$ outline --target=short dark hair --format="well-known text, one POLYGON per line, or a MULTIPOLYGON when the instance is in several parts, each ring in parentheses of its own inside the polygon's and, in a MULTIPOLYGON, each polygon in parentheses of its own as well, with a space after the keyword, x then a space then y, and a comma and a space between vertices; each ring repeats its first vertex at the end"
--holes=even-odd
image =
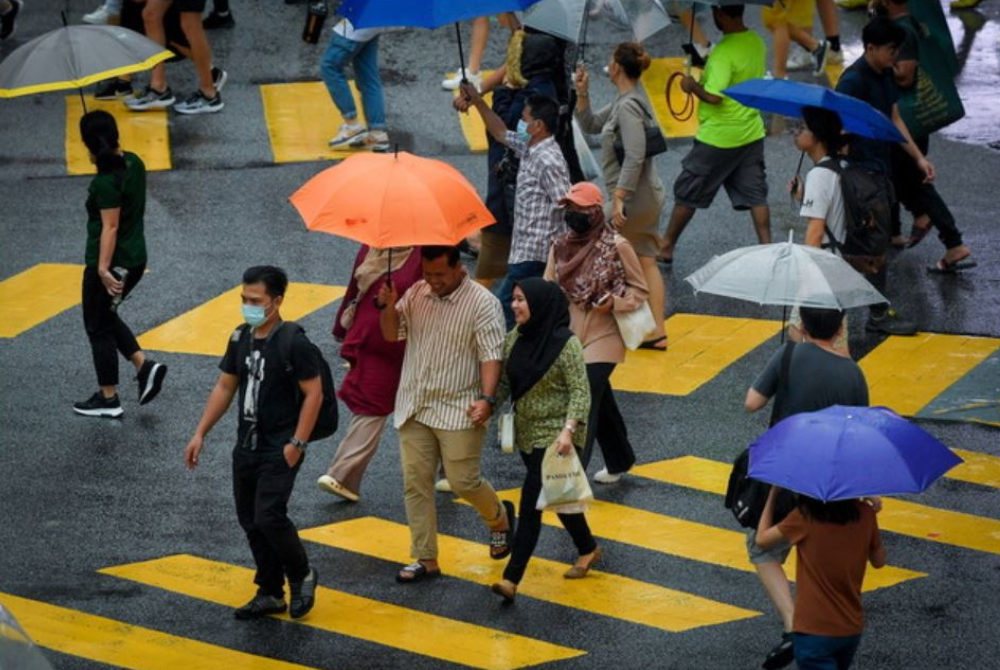
POLYGON ((745 8, 745 4, 729 4, 725 5, 713 5, 713 7, 718 9, 722 13, 733 18, 741 18, 744 16, 745 8))
POLYGON ((546 127, 547 131, 551 134, 556 134, 559 122, 559 106, 558 102, 547 96, 539 94, 533 94, 528 97, 526 101, 526 107, 530 109, 530 113, 533 119, 541 121, 546 127))
POLYGON ((823 340, 830 340, 835 336, 844 318, 844 312, 836 309, 809 307, 804 306, 799 308, 803 327, 807 334, 816 339, 823 340))
POLYGON ((456 267, 460 260, 460 253, 457 246, 435 245, 427 245, 421 247, 421 259, 428 261, 432 261, 443 256, 447 256, 447 262, 450 267, 456 267))
POLYGON ((867 47, 869 45, 878 47, 888 45, 899 46, 906 40, 906 33, 905 29, 895 21, 885 17, 875 17, 863 28, 862 37, 863 46, 867 47))
POLYGON ((860 521, 860 511, 858 507, 860 503, 854 499, 837 501, 823 502, 817 499, 799 494, 798 499, 798 506, 806 515, 816 522, 843 525, 860 521))
POLYGON ((270 297, 276 298, 284 295, 287 289, 288 283, 288 277, 285 271, 279 267, 267 265, 250 267, 244 272, 242 280, 244 284, 249 285, 261 283, 265 285, 265 290, 270 297))
POLYGON ((819 107, 805 106, 802 110, 803 119, 807 128, 826 148, 828 155, 836 155, 839 151, 844 142, 842 133, 843 125, 841 118, 837 112, 819 107))

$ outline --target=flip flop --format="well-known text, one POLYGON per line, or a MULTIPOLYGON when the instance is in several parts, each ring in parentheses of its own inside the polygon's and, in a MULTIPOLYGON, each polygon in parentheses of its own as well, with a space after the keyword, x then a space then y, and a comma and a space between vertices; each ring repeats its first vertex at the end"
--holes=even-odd
POLYGON ((503 501, 502 504, 506 510, 509 526, 507 530, 501 531, 491 530, 489 548, 490 546, 490 557, 495 560, 502 560, 511 554, 516 521, 516 512, 513 503, 509 501, 503 501), (500 553, 494 553, 493 549, 501 549, 500 553))
POLYGON ((656 262, 662 265, 668 266, 672 266, 673 262, 672 258, 668 259, 661 256, 656 256, 656 262))
POLYGON ((657 351, 667 351, 667 347, 662 347, 655 346, 661 342, 665 341, 669 338, 666 335, 652 340, 645 341, 637 347, 641 349, 657 351))
POLYGON ((950 263, 943 259, 939 260, 936 264, 928 267, 928 272, 935 274, 954 274, 960 271, 973 268, 977 266, 977 262, 968 259, 969 257, 967 256, 959 260, 950 263))
POLYGON ((916 246, 927 236, 930 231, 930 226, 926 227, 919 227, 914 225, 911 230, 910 236, 906 243, 905 248, 910 249, 916 246))
POLYGON ((396 575, 396 580, 398 583, 407 584, 433 579, 441 575, 441 569, 430 570, 423 564, 418 561, 403 567, 396 575), (409 578, 403 576, 404 573, 409 573, 414 576, 409 578))

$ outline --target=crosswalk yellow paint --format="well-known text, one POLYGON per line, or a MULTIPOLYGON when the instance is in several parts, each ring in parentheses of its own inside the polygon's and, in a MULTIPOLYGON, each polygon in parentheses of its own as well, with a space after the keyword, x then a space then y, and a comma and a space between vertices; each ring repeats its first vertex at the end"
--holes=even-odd
POLYGON ((617 367, 612 377, 614 387, 620 390, 680 396, 688 395, 713 378, 728 366, 779 332, 781 323, 773 321, 689 314, 675 314, 666 321, 666 331, 669 336, 669 348, 667 352, 642 350, 628 352, 625 362, 617 367))
MULTIPOLYGON (((364 640, 445 661, 488 670, 510 670, 580 656, 586 652, 418 611, 320 586, 317 590, 316 605, 308 617, 297 622, 321 630, 364 640)), ((252 597, 256 590, 252 570, 188 555, 177 555, 144 562, 105 568, 102 573, 218 604, 233 607, 240 606, 252 597)))
POLYGON ((1000 488, 1000 458, 986 454, 953 448, 954 452, 965 461, 948 472, 945 477, 953 479, 995 488, 1000 488))
MULTIPOLYGON (((661 553, 741 571, 755 572, 746 555, 745 537, 742 533, 604 501, 594 501, 588 505, 587 521, 595 536, 661 553)), ((867 572, 863 586, 864 592, 887 587, 925 576, 927 574, 887 565, 883 570, 867 572)), ((514 502, 515 506, 519 505, 520 489, 498 492, 502 499, 514 502)), ((554 514, 545 513, 542 521, 547 525, 562 528, 554 514)), ((794 553, 788 560, 789 574, 794 574, 795 558, 794 553)), ((456 502, 465 502, 456 498, 456 502)))
MULTIPOLYGON (((673 74, 686 74, 686 58, 665 58, 663 59, 653 59, 651 65, 643 74, 641 82, 662 131, 667 138, 693 137, 698 129, 697 98, 690 98, 695 108, 689 119, 681 121, 674 118, 667 103, 668 84, 673 74)), ((687 104, 687 96, 679 87, 679 77, 675 79, 669 90, 670 99, 674 108, 680 110, 687 104)), ((700 77, 701 69, 694 68, 691 73, 696 79, 700 77)))
MULTIPOLYGON (((131 112, 121 100, 99 101, 90 96, 86 96, 86 111, 103 110, 114 116, 118 127, 121 147, 138 155, 143 160, 147 171, 172 169, 167 110, 161 109, 142 112, 131 112)), ((66 96, 66 125, 65 146, 67 169, 70 174, 96 174, 96 169, 89 159, 89 152, 84 145, 80 136, 79 121, 85 111, 78 95, 66 96)))
MULTIPOLYGON (((329 140, 336 136, 343 119, 322 82, 303 82, 261 85, 260 89, 263 101, 264 114, 275 162, 279 163, 342 159, 351 155, 358 150, 346 149, 333 150, 329 148, 329 140)), ((359 94, 353 81, 350 85, 358 113, 357 122, 364 124, 365 120, 359 94)))
POLYGON ((913 416, 951 385, 1000 348, 1000 339, 957 335, 920 333, 913 337, 890 336, 859 362, 868 381, 872 406, 884 405, 903 415, 913 416))
MULTIPOLYGON (((181 353, 220 356, 224 353, 233 329, 242 322, 240 312, 242 284, 141 335, 137 340, 143 349, 181 353)), ((287 320, 297 320, 341 298, 345 294, 346 287, 293 282, 289 284, 281 309, 282 317, 287 320)))
MULTIPOLYGON (((466 113, 458 113, 460 124, 464 138, 471 151, 476 152, 484 152, 488 150, 487 131, 480 115, 473 107, 466 113)), ((482 96, 486 105, 492 108, 492 92, 488 92, 482 96)), ((484 79, 491 75, 493 71, 482 71, 481 74, 484 79)), ((458 72, 447 72, 445 78, 451 78, 458 72)), ((461 92, 456 89, 453 94, 455 98, 460 96, 461 92)))
POLYGON ((80 303, 83 265, 45 263, 36 265, 14 276, 0 282, 0 337, 12 338, 80 303))
MULTIPOLYGON (((881 529, 899 534, 984 552, 1000 554, 1000 520, 936 508, 907 501, 885 498, 878 520, 881 529)), ((728 463, 690 456, 635 467, 631 472, 643 477, 717 494, 724 495, 731 467, 728 463)))
POLYGON ((13 614, 36 644, 61 653, 116 667, 138 670, 218 670, 226 668, 245 670, 309 670, 307 666, 254 655, 133 625, 120 621, 11 595, 0 593, 0 603, 13 614))
MULTIPOLYGON (((569 566, 535 556, 518 590, 521 595, 604 616, 674 632, 750 618, 760 613, 675 590, 599 571, 592 571, 586 580, 564 580, 561 575, 569 566)), ((303 538, 318 543, 391 561, 399 561, 409 554, 409 532, 406 526, 370 517, 309 529, 300 533, 303 538)), ((439 557, 444 574, 487 586, 501 579, 503 563, 489 559, 486 545, 439 534, 439 557)))

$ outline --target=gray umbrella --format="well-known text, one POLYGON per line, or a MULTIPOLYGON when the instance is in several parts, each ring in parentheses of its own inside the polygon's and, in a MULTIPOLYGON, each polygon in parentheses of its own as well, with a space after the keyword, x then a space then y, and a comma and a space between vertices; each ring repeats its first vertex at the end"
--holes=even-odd
POLYGON ((659 0, 543 0, 525 11, 523 23, 527 26, 567 40, 574 43, 584 42, 586 35, 586 23, 590 18, 604 17, 632 31, 636 40, 641 42, 670 24, 669 17, 659 0))

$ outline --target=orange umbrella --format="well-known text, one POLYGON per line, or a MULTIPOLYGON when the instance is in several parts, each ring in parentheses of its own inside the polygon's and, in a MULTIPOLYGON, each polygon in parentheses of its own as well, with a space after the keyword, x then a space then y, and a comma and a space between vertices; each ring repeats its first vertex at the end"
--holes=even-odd
POLYGON ((376 248, 386 248, 419 245, 454 245, 475 231, 495 222, 474 188, 459 171, 442 161, 419 157, 406 152, 391 154, 359 153, 318 174, 289 198, 304 220, 308 229, 325 232, 355 240, 376 248))

